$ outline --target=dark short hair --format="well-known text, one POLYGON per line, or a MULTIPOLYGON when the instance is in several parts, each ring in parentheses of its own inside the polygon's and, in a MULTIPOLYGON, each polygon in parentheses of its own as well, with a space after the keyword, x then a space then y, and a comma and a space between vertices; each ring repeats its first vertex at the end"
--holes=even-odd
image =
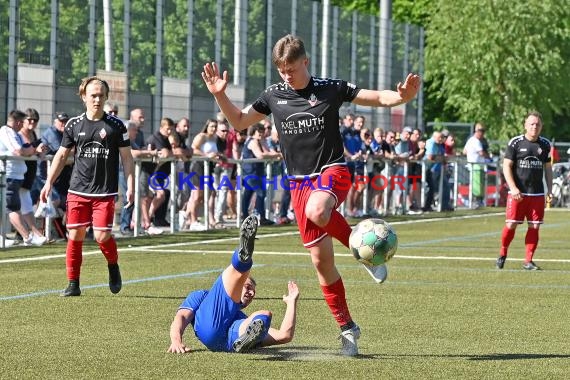
POLYGON ((27 116, 27 119, 30 119, 39 120, 39 114, 37 110, 33 108, 27 108, 25 112, 27 116))
POLYGON ((13 110, 8 113, 8 119, 16 121, 21 121, 25 120, 27 116, 26 113, 16 109, 13 110))
POLYGON ((248 132, 248 136, 253 136, 257 130, 258 131, 263 134, 265 129, 264 125, 257 123, 259 124, 255 124, 249 127, 248 132))

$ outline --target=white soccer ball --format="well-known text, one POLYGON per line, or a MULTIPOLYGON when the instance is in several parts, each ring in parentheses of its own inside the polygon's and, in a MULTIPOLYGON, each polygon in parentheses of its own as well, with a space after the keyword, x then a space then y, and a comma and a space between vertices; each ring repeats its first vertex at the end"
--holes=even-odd
POLYGON ((349 239, 349 244, 351 252, 355 258, 363 264, 376 266, 384 264, 392 258, 397 251, 398 239, 396 234, 392 227, 388 223, 381 219, 365 219, 357 224, 353 229, 349 239))

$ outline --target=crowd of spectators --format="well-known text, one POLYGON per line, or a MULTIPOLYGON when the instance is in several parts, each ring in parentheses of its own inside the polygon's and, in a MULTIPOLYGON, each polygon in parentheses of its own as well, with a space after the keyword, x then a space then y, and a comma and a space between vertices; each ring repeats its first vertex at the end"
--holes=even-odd
MULTIPOLYGON (((257 214, 261 225, 286 224, 293 222, 287 180, 287 170, 282 161, 277 130, 268 118, 244 131, 236 131, 220 112, 216 118, 206 120, 199 131, 193 136, 189 118, 185 117, 175 121, 167 117, 162 118, 152 134, 145 136, 145 117, 143 108, 131 109, 129 120, 124 120, 131 142, 133 159, 142 161, 139 179, 140 231, 149 235, 162 234, 173 219, 181 230, 199 231, 224 228, 241 212, 242 219, 251 214, 257 214), (280 185, 277 191, 269 193, 261 180, 267 175, 265 162, 247 162, 242 165, 242 184, 237 184, 237 166, 230 160, 251 159, 272 159, 271 170, 280 185), (173 199, 168 186, 163 186, 174 158, 177 178, 191 175, 193 187, 179 186, 173 199), (208 199, 204 198, 204 177, 207 173, 214 178, 208 199), (236 188, 242 187, 241 204, 237 204, 236 188), (176 211, 176 218, 169 218, 172 202, 176 211), (209 217, 204 221, 204 206, 209 217)), ((421 130, 406 126, 399 131, 368 127, 365 116, 348 113, 338 122, 345 148, 344 152, 353 183, 344 206, 345 215, 351 217, 373 216, 406 212, 412 214, 435 211, 435 202, 440 202, 442 211, 453 211, 449 181, 450 175, 448 159, 458 153, 453 134, 446 130, 434 132, 425 139, 421 130), (392 175, 406 180, 388 183, 392 175), (422 186, 426 187, 422 204, 422 186)), ((38 160, 6 160, 6 194, 8 215, 17 237, 26 245, 41 245, 46 243, 44 219, 34 219, 39 192, 45 182, 48 162, 44 157, 54 154, 60 146, 63 130, 69 117, 65 112, 56 112, 52 125, 38 137, 35 132, 39 119, 39 113, 33 109, 10 112, 7 123, 0 130, 0 154, 27 157, 36 156, 38 160)), ((65 222, 62 218, 72 164, 70 161, 55 184, 52 196, 53 207, 61 211, 53 217, 52 230, 55 238, 65 239, 65 222)), ((477 123, 463 151, 469 162, 484 162, 488 157, 488 145, 484 137, 484 125, 477 123)), ((118 211, 116 222, 121 236, 132 236, 134 228, 134 204, 123 204, 118 211)), ((481 168, 473 167, 474 200, 479 207, 483 197, 481 168)), ((117 116, 118 106, 106 103, 104 111, 117 116)), ((120 170, 120 197, 124 196, 127 187, 120 170)), ((14 240, 5 239, 5 246, 15 244, 14 240)))

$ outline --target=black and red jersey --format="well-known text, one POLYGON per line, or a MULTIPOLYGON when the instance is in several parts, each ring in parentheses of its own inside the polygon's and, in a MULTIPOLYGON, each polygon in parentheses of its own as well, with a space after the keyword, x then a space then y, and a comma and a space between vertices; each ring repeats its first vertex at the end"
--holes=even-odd
POLYGON ((69 192, 83 196, 100 197, 118 194, 118 176, 120 156, 119 148, 131 146, 126 127, 120 119, 106 113, 100 120, 88 120, 85 113, 70 119, 67 123, 64 130, 61 146, 68 148, 75 148, 75 160, 70 183, 69 192))
POLYGON ((339 110, 344 102, 351 102, 356 96, 360 90, 354 85, 342 80, 317 78, 312 77, 307 87, 301 90, 295 90, 285 83, 280 83, 268 87, 252 105, 255 110, 266 115, 273 114, 274 122, 279 135, 280 144, 289 175, 301 177, 306 176, 317 176, 324 168, 334 165, 345 165, 343 141, 339 131, 339 110))
POLYGON ((543 182, 544 172, 544 165, 550 161, 551 142, 545 138, 540 137, 534 142, 527 139, 524 135, 514 137, 510 140, 507 146, 505 157, 513 161, 513 175, 516 186, 522 194, 529 195, 544 195, 544 186, 543 182))

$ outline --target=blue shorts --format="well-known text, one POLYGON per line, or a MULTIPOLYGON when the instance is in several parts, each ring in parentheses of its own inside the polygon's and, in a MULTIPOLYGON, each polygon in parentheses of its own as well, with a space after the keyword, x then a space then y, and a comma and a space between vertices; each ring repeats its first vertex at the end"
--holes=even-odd
MULTIPOLYGON (((241 310, 241 304, 234 302, 226 292, 222 280, 222 276, 219 276, 200 305, 195 315, 194 326, 195 335, 210 351, 222 351, 229 352, 233 351, 233 343, 239 336, 239 328, 241 324, 247 317, 241 310)), ((268 331, 270 324, 270 320, 264 320, 264 328, 268 331)), ((255 319, 262 319, 267 316, 260 316, 255 319)), ((262 338, 267 334, 263 333, 262 338)))

